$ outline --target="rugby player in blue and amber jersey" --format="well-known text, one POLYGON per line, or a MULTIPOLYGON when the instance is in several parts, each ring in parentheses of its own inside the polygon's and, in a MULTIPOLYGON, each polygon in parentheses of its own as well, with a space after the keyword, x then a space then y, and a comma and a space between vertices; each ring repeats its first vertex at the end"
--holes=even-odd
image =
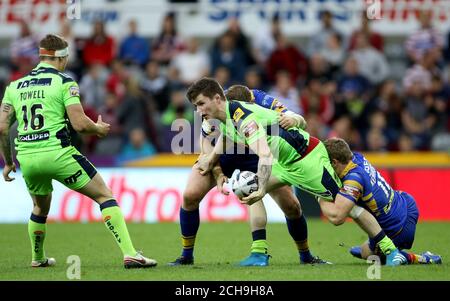
MULTIPOLYGON (((340 214, 337 214, 337 222, 346 216, 346 208, 350 208, 356 205, 364 208, 374 216, 387 236, 391 239, 400 251, 398 258, 402 264, 438 264, 442 262, 441 257, 428 251, 419 255, 403 251, 411 248, 413 244, 419 212, 413 197, 406 192, 394 190, 362 154, 356 152, 352 153, 348 145, 343 139, 331 138, 324 142, 333 167, 343 183, 338 195, 344 203, 348 200, 348 206, 341 206, 340 214)), ((350 252, 353 256, 364 259, 373 254, 380 254, 373 239, 369 240, 360 246, 351 248, 350 252)))

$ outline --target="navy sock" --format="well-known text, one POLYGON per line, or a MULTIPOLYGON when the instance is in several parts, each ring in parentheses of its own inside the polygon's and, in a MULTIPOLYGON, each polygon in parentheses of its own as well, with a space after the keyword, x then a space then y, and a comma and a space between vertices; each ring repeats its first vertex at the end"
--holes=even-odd
POLYGON ((374 237, 373 238, 373 239, 375 243, 376 246, 386 235, 384 231, 382 230, 374 237))
POLYGON ((34 221, 35 223, 44 224, 46 223, 47 217, 48 216, 38 216, 32 213, 31 212, 30 220, 34 221))
POLYGON ((192 258, 194 249, 196 234, 198 230, 200 222, 199 213, 199 209, 191 211, 184 210, 183 208, 180 208, 180 222, 182 238, 183 248, 182 256, 188 258, 192 258))
POLYGON ((253 241, 260 240, 266 240, 266 230, 264 229, 259 229, 261 230, 256 230, 252 232, 252 237, 253 241))
POLYGON ((297 246, 300 256, 301 261, 307 262, 311 260, 313 256, 310 252, 308 244, 308 232, 306 219, 303 214, 299 218, 291 219, 286 218, 287 224, 288 229, 291 236, 294 240, 297 246))
POLYGON ((252 238, 253 240, 251 248, 251 254, 256 253, 267 254, 268 250, 268 245, 266 239, 266 231, 265 229, 261 229, 252 232, 252 238))
POLYGON ((107 208, 114 207, 114 206, 118 206, 117 202, 115 201, 117 200, 112 199, 110 200, 103 202, 105 203, 100 204, 100 209, 101 211, 107 208))

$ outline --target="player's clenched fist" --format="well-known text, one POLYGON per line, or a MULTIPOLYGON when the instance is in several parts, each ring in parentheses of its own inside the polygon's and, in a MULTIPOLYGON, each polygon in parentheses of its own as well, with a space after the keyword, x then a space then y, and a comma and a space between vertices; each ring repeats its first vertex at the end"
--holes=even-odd
POLYGON ((228 183, 228 179, 225 175, 221 174, 216 179, 217 190, 221 193, 225 195, 229 195, 229 191, 225 190, 224 184, 227 183, 228 183))
POLYGON ((285 114, 281 114, 279 118, 279 122, 280 126, 284 129, 288 129, 295 126, 296 124, 296 119, 291 116, 285 114))
POLYGON ((279 123, 282 128, 286 130, 287 130, 293 127, 297 127, 303 129, 307 128, 306 127, 306 122, 303 117, 297 114, 286 112, 288 113, 281 113, 279 117, 279 123))
POLYGON ((262 199, 266 193, 266 191, 264 190, 258 189, 258 190, 252 193, 248 196, 247 197, 243 197, 240 201, 242 204, 246 204, 250 206, 251 205, 258 201, 262 200, 262 199))

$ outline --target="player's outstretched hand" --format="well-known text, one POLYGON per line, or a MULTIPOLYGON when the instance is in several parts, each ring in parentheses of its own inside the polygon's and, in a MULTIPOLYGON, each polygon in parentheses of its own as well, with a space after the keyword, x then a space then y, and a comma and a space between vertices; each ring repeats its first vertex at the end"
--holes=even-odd
POLYGON ((225 195, 229 195, 229 191, 225 190, 224 185, 226 183, 228 183, 228 179, 225 175, 221 174, 216 180, 217 186, 217 190, 221 193, 225 195))
POLYGON ((12 165, 5 164, 3 171, 3 176, 5 181, 10 182, 14 180, 16 179, 14 177, 10 177, 9 175, 11 171, 16 172, 16 167, 15 163, 10 164, 12 165))
POLYGON ((243 204, 251 205, 256 202, 261 200, 264 196, 266 194, 265 192, 261 190, 257 190, 246 197, 244 197, 239 201, 243 204))
POLYGON ((109 132, 110 130, 110 124, 103 122, 102 119, 101 115, 99 115, 98 118, 96 125, 97 125, 97 136, 101 138, 105 137, 109 132))

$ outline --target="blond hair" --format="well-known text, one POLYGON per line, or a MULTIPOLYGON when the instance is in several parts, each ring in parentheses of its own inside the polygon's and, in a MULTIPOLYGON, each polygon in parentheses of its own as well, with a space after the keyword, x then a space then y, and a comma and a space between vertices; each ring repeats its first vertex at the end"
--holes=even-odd
POLYGON ((330 138, 325 141, 324 144, 328 153, 330 160, 334 160, 335 159, 339 162, 345 164, 349 162, 352 158, 353 154, 349 146, 346 141, 340 138, 330 138))

